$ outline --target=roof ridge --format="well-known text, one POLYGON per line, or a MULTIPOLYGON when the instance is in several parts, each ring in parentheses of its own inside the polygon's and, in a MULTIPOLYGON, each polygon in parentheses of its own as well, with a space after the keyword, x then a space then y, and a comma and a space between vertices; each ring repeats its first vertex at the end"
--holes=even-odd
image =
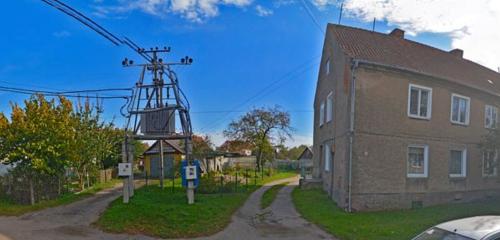
MULTIPOLYGON (((416 41, 411 39, 404 38, 402 39, 398 39, 401 40, 406 41, 412 44, 415 44, 429 49, 430 50, 436 51, 441 53, 450 54, 450 56, 453 56, 453 54, 449 52, 457 48, 455 48, 448 50, 449 51, 442 49, 435 46, 430 45, 416 41)), ((363 28, 345 25, 332 23, 328 23, 328 26, 350 29, 361 31, 368 33, 374 33, 381 36, 386 37, 393 37, 388 34, 381 32, 368 30, 363 28)), ((482 68, 500 76, 500 72, 494 70, 481 64, 466 58, 462 57, 463 58, 459 58, 455 57, 459 60, 465 61, 465 62, 474 64, 482 68)))

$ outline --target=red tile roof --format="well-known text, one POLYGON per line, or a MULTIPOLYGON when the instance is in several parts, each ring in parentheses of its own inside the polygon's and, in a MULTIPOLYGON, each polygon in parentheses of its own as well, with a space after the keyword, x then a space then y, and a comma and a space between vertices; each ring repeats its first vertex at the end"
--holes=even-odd
POLYGON ((334 34, 335 39, 346 54, 352 58, 408 70, 449 80, 495 94, 500 94, 500 74, 497 72, 471 61, 460 57, 455 54, 413 41, 386 34, 341 25, 329 24, 327 31, 334 34), (494 84, 489 83, 490 79, 494 84))

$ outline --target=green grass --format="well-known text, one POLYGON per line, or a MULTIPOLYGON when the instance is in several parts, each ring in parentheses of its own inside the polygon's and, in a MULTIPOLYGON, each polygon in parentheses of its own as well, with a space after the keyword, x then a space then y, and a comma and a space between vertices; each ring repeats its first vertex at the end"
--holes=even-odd
POLYGON ((286 187, 286 183, 282 184, 275 185, 266 190, 263 195, 261 201, 261 209, 264 209, 270 206, 275 199, 280 189, 281 190, 285 185, 286 187))
POLYGON ((17 204, 12 202, 7 199, 0 198, 0 216, 18 216, 30 212, 41 210, 47 208, 59 206, 69 204, 71 203, 93 195, 98 192, 104 189, 112 188, 119 182, 122 180, 113 180, 106 183, 97 184, 79 193, 71 193, 65 194, 56 199, 43 201, 39 202, 34 205, 23 205, 17 204))
POLYGON ((327 196, 321 189, 308 189, 306 190, 295 188, 292 194, 294 203, 298 211, 303 217, 311 222, 316 224, 340 239, 345 240, 393 240, 410 239, 419 233, 432 226, 445 221, 472 216, 481 215, 500 215, 500 200, 495 200, 491 199, 483 202, 471 203, 449 204, 411 210, 388 211, 380 212, 348 213, 337 207, 327 196))
POLYGON ((271 181, 295 176, 297 173, 285 172, 281 172, 266 178, 257 180, 257 185, 255 188, 253 179, 249 183, 248 189, 244 184, 240 185, 238 193, 214 194, 195 194, 195 204, 189 206, 186 199, 185 190, 177 184, 173 193, 171 187, 171 183, 166 184, 166 188, 162 190, 156 185, 152 185, 136 190, 135 195, 131 200, 128 205, 122 203, 120 198, 111 203, 109 207, 95 224, 103 230, 116 233, 143 234, 156 237, 167 238, 185 238, 211 235, 225 228, 229 223, 232 215, 245 201, 252 192, 262 185, 271 181))

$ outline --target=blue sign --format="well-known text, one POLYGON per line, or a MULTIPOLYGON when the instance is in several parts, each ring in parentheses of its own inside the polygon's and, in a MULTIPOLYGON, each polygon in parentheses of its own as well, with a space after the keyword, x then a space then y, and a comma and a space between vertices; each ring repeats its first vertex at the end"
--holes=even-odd
MULTIPOLYGON (((182 185, 183 187, 187 187, 188 186, 188 182, 186 174, 186 169, 189 165, 187 160, 183 160, 181 163, 181 169, 182 185)), ((196 178, 193 180, 192 181, 194 182, 194 186, 197 187, 199 185, 199 181, 201 173, 201 169, 199 160, 193 160, 193 165, 191 165, 196 167, 196 178)))

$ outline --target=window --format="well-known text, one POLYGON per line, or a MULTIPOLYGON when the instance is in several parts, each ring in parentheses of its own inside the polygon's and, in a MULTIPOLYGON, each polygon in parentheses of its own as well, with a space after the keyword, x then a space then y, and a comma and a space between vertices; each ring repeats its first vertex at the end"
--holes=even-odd
POLYGON ((326 75, 329 75, 330 73, 330 59, 327 60, 325 65, 326 69, 325 72, 326 70, 326 75))
POLYGON ((325 121, 324 117, 325 105, 324 101, 322 101, 320 107, 319 120, 319 124, 321 127, 324 123, 324 119, 325 121))
POLYGON ((458 124, 467 125, 469 124, 470 102, 470 98, 456 94, 452 94, 451 103, 451 122, 454 123, 458 124))
POLYGON ((424 145, 410 145, 408 148, 408 152, 407 173, 407 177, 413 178, 414 177, 418 178, 419 177, 427 177, 428 173, 428 146, 424 145))
POLYGON ((498 155, 496 151, 484 151, 483 154, 483 176, 486 177, 493 176, 497 176, 497 168, 498 164, 497 159, 498 155))
POLYGON ((431 119, 432 99, 432 89, 426 87, 410 84, 409 86, 408 109, 408 116, 410 117, 424 119, 431 119))
POLYGON ((326 109, 326 121, 327 123, 333 120, 333 92, 330 92, 330 93, 327 98, 326 109))
POLYGON ((489 105, 486 105, 485 108, 485 128, 489 128, 492 129, 496 128, 497 124, 497 114, 498 110, 497 107, 489 105))
POLYGON ((467 151, 464 149, 460 150, 451 150, 450 153, 450 166, 449 173, 450 177, 465 177, 466 175, 466 165, 467 151))
POLYGON ((331 165, 330 167, 331 163, 331 149, 330 145, 326 144, 324 149, 325 151, 324 155, 325 157, 325 163, 324 165, 325 171, 330 171, 331 165))

